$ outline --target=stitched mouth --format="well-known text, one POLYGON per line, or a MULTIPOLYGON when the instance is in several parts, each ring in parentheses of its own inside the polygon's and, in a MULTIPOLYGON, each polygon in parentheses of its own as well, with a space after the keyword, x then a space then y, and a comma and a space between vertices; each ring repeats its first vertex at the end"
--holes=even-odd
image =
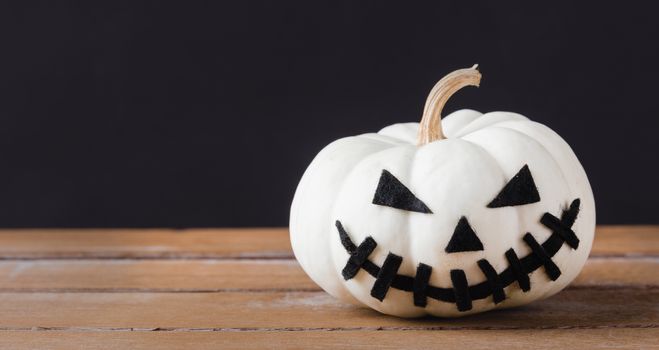
POLYGON ((423 307, 427 306, 427 298, 455 304, 460 312, 472 310, 472 301, 492 297, 495 305, 506 299, 504 288, 516 282, 525 293, 531 290, 530 280, 528 275, 542 267, 550 280, 556 281, 562 273, 552 259, 565 242, 575 251, 579 245, 579 240, 572 229, 580 208, 580 199, 574 199, 567 210, 563 211, 560 219, 549 213, 544 213, 539 222, 552 231, 550 237, 541 244, 537 242, 531 233, 525 233, 523 240, 532 251, 520 259, 511 247, 505 254, 509 266, 498 274, 486 258, 476 262, 486 278, 484 282, 469 286, 464 270, 458 269, 449 271, 453 288, 443 288, 430 285, 429 280, 432 273, 432 267, 422 263, 418 265, 415 276, 401 275, 397 273, 404 258, 389 252, 381 267, 368 259, 378 244, 370 235, 357 246, 353 243, 340 221, 335 221, 342 245, 350 255, 346 264, 342 271, 342 275, 345 280, 350 280, 362 269, 375 278, 370 295, 382 302, 391 288, 413 293, 414 306, 423 307))

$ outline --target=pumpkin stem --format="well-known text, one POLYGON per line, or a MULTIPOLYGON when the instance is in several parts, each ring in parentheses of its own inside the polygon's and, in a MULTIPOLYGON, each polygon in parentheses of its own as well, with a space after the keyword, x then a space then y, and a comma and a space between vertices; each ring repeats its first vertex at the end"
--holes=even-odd
POLYGON ((456 70, 443 77, 432 89, 427 98, 419 128, 417 143, 419 146, 424 145, 437 140, 441 140, 446 138, 442 131, 441 118, 441 112, 448 99, 455 93, 462 88, 468 86, 479 86, 481 78, 481 74, 478 70, 477 64, 470 68, 456 70))

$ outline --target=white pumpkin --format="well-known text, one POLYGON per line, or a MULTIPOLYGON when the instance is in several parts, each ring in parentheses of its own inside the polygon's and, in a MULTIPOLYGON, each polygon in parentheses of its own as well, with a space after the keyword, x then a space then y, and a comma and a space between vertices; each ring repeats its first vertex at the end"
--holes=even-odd
POLYGON ((437 84, 429 96, 421 123, 394 124, 374 133, 339 139, 326 147, 317 155, 302 177, 293 200, 290 219, 291 242, 296 257, 307 274, 328 293, 341 300, 367 306, 386 314, 407 317, 429 315, 460 316, 492 309, 520 305, 551 296, 566 287, 580 272, 590 252, 595 229, 595 208, 593 196, 585 171, 569 146, 560 136, 545 126, 516 113, 494 112, 483 114, 473 110, 459 110, 440 120, 441 108, 452 94, 464 86, 479 84, 481 75, 475 67, 452 72, 437 84))

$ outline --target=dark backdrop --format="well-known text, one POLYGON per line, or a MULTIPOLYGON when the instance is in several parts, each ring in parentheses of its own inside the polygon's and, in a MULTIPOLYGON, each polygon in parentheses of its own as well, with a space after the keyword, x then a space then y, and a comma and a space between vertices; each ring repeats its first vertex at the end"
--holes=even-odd
POLYGON ((50 2, 17 1, 0 7, 0 227, 86 226, 286 226, 289 206, 298 180, 316 153, 333 139, 373 131, 391 123, 418 120, 429 88, 448 71, 479 63, 484 76, 480 89, 466 89, 450 101, 446 112, 467 107, 483 111, 506 110, 522 113, 553 128, 569 142, 588 171, 597 202, 599 223, 659 223, 656 213, 658 192, 657 89, 659 82, 659 22, 651 2, 590 2, 568 1, 534 2, 468 1, 398 2, 364 1, 108 1, 50 2))

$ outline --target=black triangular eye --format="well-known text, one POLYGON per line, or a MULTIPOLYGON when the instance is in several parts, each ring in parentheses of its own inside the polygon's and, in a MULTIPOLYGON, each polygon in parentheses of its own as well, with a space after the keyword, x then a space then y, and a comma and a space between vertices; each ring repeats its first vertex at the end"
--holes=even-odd
POLYGON ((482 243, 469 224, 467 219, 463 215, 454 229, 454 232, 448 244, 445 249, 446 253, 451 253, 473 251, 481 251, 484 249, 482 243))
POLYGON ((372 203, 378 205, 388 206, 394 208, 423 213, 432 213, 430 209, 420 200, 404 185, 394 176, 388 171, 383 169, 372 203))
POLYGON ((528 165, 524 165, 518 172, 504 187, 499 193, 486 207, 495 208, 510 206, 515 206, 539 202, 540 198, 538 191, 530 171, 528 165))

